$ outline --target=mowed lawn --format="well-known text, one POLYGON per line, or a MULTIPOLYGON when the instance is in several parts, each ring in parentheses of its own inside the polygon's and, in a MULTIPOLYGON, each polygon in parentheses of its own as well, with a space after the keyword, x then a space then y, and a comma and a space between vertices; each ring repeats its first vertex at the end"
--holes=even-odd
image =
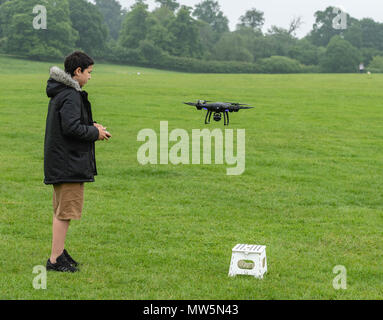
POLYGON ((34 265, 45 265, 51 249, 52 186, 43 185, 43 147, 48 99, 45 92, 49 66, 63 63, 41 63, 0 57, 0 299, 339 299, 381 299, 383 295, 383 128, 383 75, 309 75, 235 75, 179 73, 116 65, 95 64, 91 80, 86 87, 92 104, 94 119, 106 126, 113 136, 110 141, 96 143, 98 175, 95 183, 85 185, 85 202, 82 221, 71 221, 66 248, 81 264, 81 272, 74 274, 48 273, 47 290, 37 290, 32 287, 34 265), (203 125, 205 114, 181 103, 197 99, 241 102, 255 105, 255 109, 232 114, 229 129, 246 129, 246 171, 240 176, 226 176, 227 165, 139 165, 136 152, 143 143, 136 140, 138 132, 146 127, 155 130, 159 138, 160 121, 169 121, 169 131, 177 128, 186 129, 191 138, 192 129, 224 128, 223 122, 203 125), (262 244, 267 246, 268 271, 263 281, 247 276, 228 277, 231 249, 238 243, 262 244), (335 290, 333 267, 343 265, 347 271, 347 290, 335 290))

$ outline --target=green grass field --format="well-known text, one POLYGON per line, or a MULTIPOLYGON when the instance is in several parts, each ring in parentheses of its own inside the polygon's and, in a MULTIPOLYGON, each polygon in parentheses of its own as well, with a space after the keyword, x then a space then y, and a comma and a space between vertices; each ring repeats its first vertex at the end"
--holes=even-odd
MULTIPOLYGON (((92 103, 94 119, 106 126, 114 137, 109 141, 96 143, 98 175, 95 182, 85 186, 85 202, 82 221, 72 221, 67 238, 67 250, 82 263, 81 272, 74 274, 48 273, 47 290, 35 290, 32 285, 34 265, 44 265, 50 254, 52 213, 52 187, 43 184, 43 147, 48 100, 45 90, 49 66, 62 64, 31 62, 0 55, 0 299, 323 299, 381 299, 383 295, 382 243, 383 207, 383 75, 261 75, 187 74, 116 65, 96 64, 90 81, 85 88, 92 103), (145 127, 159 132, 160 121, 169 121, 169 131, 179 127, 187 131, 204 127, 204 114, 181 103, 199 98, 208 100, 235 101, 256 105, 256 109, 233 114, 229 129, 246 129, 246 172, 239 176, 226 176, 227 165, 139 165, 136 152, 143 142, 137 142, 137 133, 145 127), (267 246, 268 272, 262 281, 248 276, 228 277, 231 249, 238 243, 263 244, 267 246), (347 268, 347 290, 333 289, 333 269, 338 264, 347 268)), ((221 122, 211 124, 208 128, 224 128, 221 122)))

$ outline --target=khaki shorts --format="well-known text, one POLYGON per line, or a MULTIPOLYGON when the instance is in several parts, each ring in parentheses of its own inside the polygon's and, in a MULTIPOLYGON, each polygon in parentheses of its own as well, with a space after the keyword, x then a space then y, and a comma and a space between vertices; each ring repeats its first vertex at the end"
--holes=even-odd
POLYGON ((84 196, 84 183, 64 183, 53 185, 53 203, 54 215, 57 219, 62 220, 78 220, 81 218, 83 206, 84 196))

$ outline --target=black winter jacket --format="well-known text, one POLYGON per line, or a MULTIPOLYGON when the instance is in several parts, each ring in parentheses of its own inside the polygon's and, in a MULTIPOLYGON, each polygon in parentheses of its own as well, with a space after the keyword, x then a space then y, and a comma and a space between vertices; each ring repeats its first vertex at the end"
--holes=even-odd
POLYGON ((55 184, 67 182, 94 182, 94 177, 97 173, 95 157, 95 141, 98 139, 99 133, 97 128, 93 126, 93 122, 90 102, 88 100, 88 94, 80 88, 80 84, 67 73, 57 67, 50 68, 50 77, 47 83, 46 93, 51 99, 49 103, 46 125, 44 148, 44 184, 55 184))

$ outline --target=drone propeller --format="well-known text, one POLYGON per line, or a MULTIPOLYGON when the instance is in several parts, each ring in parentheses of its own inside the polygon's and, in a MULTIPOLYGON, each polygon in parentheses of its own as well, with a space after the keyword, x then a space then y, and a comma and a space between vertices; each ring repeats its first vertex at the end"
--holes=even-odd
POLYGON ((248 104, 237 103, 235 102, 236 103, 230 102, 225 102, 223 103, 230 104, 232 106, 248 106, 248 104))
POLYGON ((195 106, 203 104, 210 102, 214 102, 213 101, 201 100, 197 100, 197 102, 183 102, 186 104, 195 106))

